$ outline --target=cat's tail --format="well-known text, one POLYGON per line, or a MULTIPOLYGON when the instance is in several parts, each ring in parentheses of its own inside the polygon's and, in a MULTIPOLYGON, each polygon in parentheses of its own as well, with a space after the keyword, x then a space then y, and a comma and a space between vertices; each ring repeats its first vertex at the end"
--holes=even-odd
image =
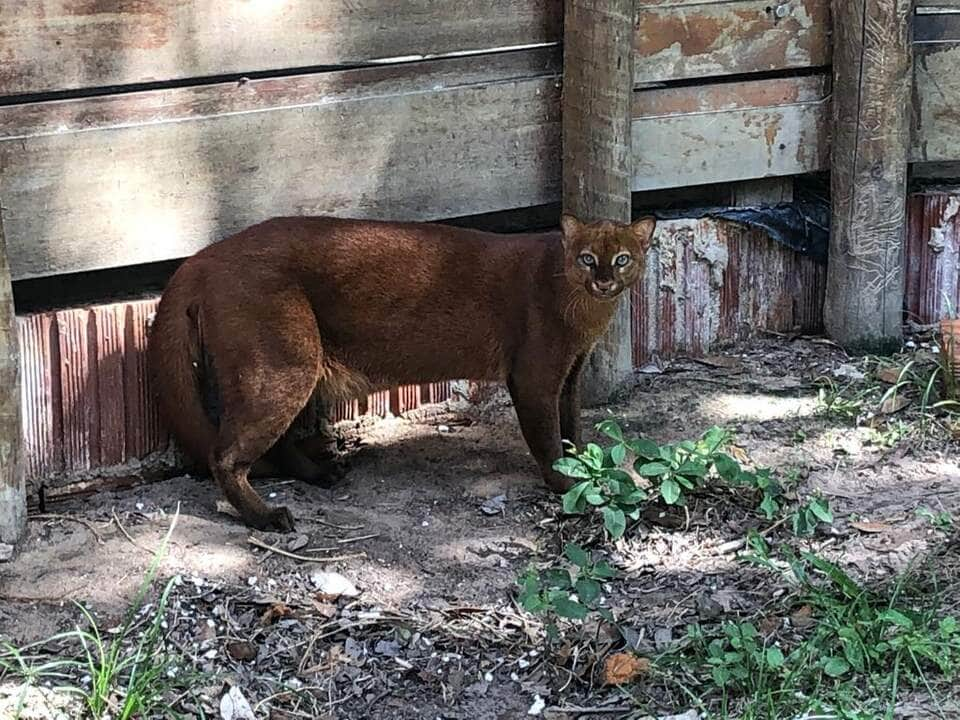
POLYGON ((203 369, 202 342, 201 282, 189 264, 180 268, 170 281, 160 302, 148 339, 148 367, 153 380, 162 419, 182 449, 203 468, 207 470, 211 452, 217 439, 217 428, 205 412, 201 390, 201 374, 203 369))

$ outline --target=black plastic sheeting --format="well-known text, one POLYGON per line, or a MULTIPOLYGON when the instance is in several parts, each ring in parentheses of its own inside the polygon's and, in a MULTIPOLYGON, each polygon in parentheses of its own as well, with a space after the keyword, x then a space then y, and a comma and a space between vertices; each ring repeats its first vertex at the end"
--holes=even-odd
POLYGON ((671 210, 655 210, 652 214, 659 219, 692 219, 707 218, 727 220, 765 231, 774 240, 821 263, 826 263, 828 250, 830 214, 830 204, 828 198, 812 189, 796 187, 793 201, 769 206, 753 207, 719 207, 687 208, 671 210))

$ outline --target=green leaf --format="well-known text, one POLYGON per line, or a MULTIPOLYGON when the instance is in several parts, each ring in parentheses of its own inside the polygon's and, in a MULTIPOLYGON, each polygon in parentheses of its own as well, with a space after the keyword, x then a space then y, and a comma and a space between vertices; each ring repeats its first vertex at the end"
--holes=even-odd
POLYGON ((587 465, 599 469, 603 466, 604 454, 603 449, 594 443, 589 443, 584 454, 581 458, 587 465))
POLYGON ((891 608, 879 614, 879 618, 887 621, 900 627, 908 630, 914 628, 914 622, 908 617, 899 611, 891 608))
POLYGON ((940 620, 938 628, 939 633, 942 638, 946 639, 950 638, 957 633, 958 627, 958 622, 954 617, 949 616, 940 620))
POLYGON ((586 482, 582 482, 575 485, 563 495, 562 502, 563 512, 569 514, 576 514, 583 511, 583 506, 582 497, 586 490, 594 483, 586 482))
POLYGON ((681 491, 679 484, 671 478, 667 478, 660 483, 660 493, 665 502, 669 505, 677 504, 675 503, 680 499, 681 491))
POLYGON ((713 426, 706 431, 702 438, 702 443, 712 451, 714 451, 727 442, 729 438, 727 431, 717 426, 713 426))
POLYGON ((580 459, 572 457, 564 457, 555 461, 553 465, 554 470, 568 477, 576 478, 589 479, 592 475, 589 470, 580 459))
POLYGON ((661 462, 649 462, 644 464, 637 463, 638 466, 635 468, 638 474, 644 477, 652 477, 661 475, 669 471, 669 466, 661 462))
POLYGON ((552 604, 558 615, 565 618, 579 620, 585 618, 588 613, 588 608, 580 603, 571 599, 565 595, 556 595, 551 598, 552 604))
POLYGON ((815 498, 810 501, 809 506, 810 511, 822 522, 829 524, 833 522, 833 516, 827 500, 820 498, 815 498))
POLYGON ((729 483, 735 482, 740 474, 740 465, 731 457, 724 453, 719 453, 714 459, 714 466, 722 479, 729 483))
POLYGON ((618 508, 614 508, 607 506, 602 509, 605 528, 613 539, 617 539, 623 536, 626 528, 626 520, 624 512, 618 508))
POLYGON ((596 485, 594 485, 584 493, 584 498, 587 503, 594 506, 599 506, 605 504, 606 500, 596 485))
POLYGON ((621 443, 611 447, 610 454, 611 459, 616 466, 622 465, 626 457, 626 446, 621 443))
POLYGON ((590 557, 587 551, 577 544, 571 543, 567 543, 564 548, 564 553, 570 561, 579 567, 584 568, 590 565, 590 557))
POLYGON ((570 574, 567 570, 559 568, 550 568, 542 573, 541 577, 545 586, 552 588, 557 588, 566 589, 572 587, 572 582, 570 574))
POLYGON ((659 455, 661 460, 671 464, 677 462, 676 448, 671 445, 665 445, 660 447, 659 455))
POLYGON ((686 476, 701 478, 707 476, 708 469, 706 465, 700 462, 691 459, 686 461, 678 468, 677 473, 686 476))
POLYGON ((596 426, 596 430, 621 443, 624 441, 622 430, 615 420, 608 419, 601 422, 596 426))
POLYGON ((601 594, 601 586, 597 581, 587 578, 581 578, 577 580, 575 587, 576 592, 581 602, 589 605, 595 601, 601 594))
POLYGON ((842 658, 836 656, 832 656, 825 661, 823 669, 826 674, 833 678, 838 678, 847 673, 850 669, 849 664, 842 658))
POLYGON ((609 579, 617 577, 617 571, 605 561, 601 561, 594 566, 591 572, 593 576, 603 579, 609 579))
POLYGON ((643 459, 652 460, 660 457, 659 446, 655 443, 645 438, 638 438, 634 440, 627 441, 627 445, 634 454, 643 459))
POLYGON ((615 624, 615 618, 612 612, 607 608, 598 608, 597 611, 601 618, 612 625, 615 624))
POLYGON ((765 494, 759 508, 764 514, 767 519, 771 519, 775 516, 779 509, 779 505, 770 494, 765 494))
POLYGON ((766 661, 768 666, 773 669, 778 669, 782 667, 785 661, 782 651, 777 646, 769 646, 766 651, 766 661))

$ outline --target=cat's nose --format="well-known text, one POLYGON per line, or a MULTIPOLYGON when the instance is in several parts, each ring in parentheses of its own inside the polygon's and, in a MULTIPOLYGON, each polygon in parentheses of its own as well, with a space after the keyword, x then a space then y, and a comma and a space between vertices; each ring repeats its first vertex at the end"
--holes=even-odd
POLYGON ((616 281, 595 280, 593 284, 595 288, 599 291, 604 292, 608 292, 614 290, 616 286, 616 281))

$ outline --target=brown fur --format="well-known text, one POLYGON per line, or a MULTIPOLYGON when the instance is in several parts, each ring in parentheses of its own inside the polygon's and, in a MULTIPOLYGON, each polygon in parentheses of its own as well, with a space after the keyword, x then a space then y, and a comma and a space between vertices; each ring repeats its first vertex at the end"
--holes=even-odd
POLYGON ((569 481, 551 468, 562 453, 561 437, 579 444, 579 378, 584 359, 610 322, 618 295, 640 277, 655 222, 649 217, 627 226, 607 222, 584 225, 568 214, 562 218, 562 233, 497 235, 433 224, 393 223, 325 218, 278 218, 247 229, 197 253, 179 268, 163 295, 150 336, 149 361, 158 388, 161 411, 172 433, 191 456, 208 463, 216 481, 247 523, 255 528, 293 529, 288 510, 266 505, 247 480, 251 466, 278 444, 291 474, 320 482, 329 481, 335 468, 306 458, 283 436, 316 388, 326 403, 389 386, 463 378, 507 382, 523 435, 548 485, 557 492, 567 489, 569 481), (221 405, 219 427, 205 413, 201 392, 204 382, 215 381, 221 405), (627 252, 631 259, 623 268, 613 265, 618 254, 627 252))

